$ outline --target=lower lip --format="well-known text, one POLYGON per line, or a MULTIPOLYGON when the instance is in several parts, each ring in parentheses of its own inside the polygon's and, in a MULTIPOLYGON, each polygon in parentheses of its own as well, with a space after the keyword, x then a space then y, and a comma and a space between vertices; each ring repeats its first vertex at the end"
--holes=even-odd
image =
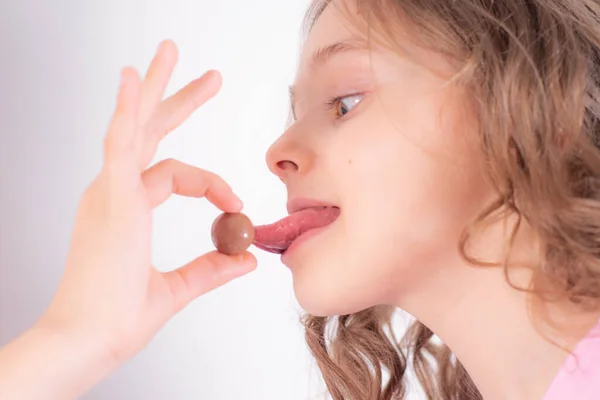
POLYGON ((324 226, 319 228, 311 229, 298 236, 281 256, 281 261, 285 264, 286 258, 290 256, 293 251, 298 248, 309 239, 313 237, 328 228, 331 224, 324 226))

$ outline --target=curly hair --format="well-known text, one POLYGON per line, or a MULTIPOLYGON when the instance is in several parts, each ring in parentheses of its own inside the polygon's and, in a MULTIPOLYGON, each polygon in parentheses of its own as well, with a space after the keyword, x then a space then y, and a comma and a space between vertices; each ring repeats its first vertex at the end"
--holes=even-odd
MULTIPOLYGON (((584 310, 598 310, 600 294, 600 1, 590 0, 354 0, 362 19, 391 43, 402 33, 416 44, 444 56, 457 70, 453 82, 465 89, 477 117, 479 140, 486 163, 487 173, 496 190, 497 200, 466 227, 458 246, 463 257, 475 266, 504 268, 506 281, 516 289, 528 292, 534 305, 560 299, 584 310), (516 216, 518 222, 525 221, 532 227, 541 245, 539 263, 532 266, 533 282, 525 289, 510 282, 510 245, 516 234, 515 230, 504 259, 494 264, 483 262, 469 255, 466 249, 470 238, 499 214, 516 216)), ((466 371, 447 346, 436 341, 433 332, 417 320, 400 341, 395 339, 391 326, 394 307, 378 306, 354 314, 326 318, 307 315, 304 319, 307 343, 318 363, 330 393, 334 399, 379 400, 402 399, 407 387, 406 371, 412 366, 428 399, 482 399, 481 395, 466 371)), ((305 20, 308 32, 331 0, 313 1, 305 20)))

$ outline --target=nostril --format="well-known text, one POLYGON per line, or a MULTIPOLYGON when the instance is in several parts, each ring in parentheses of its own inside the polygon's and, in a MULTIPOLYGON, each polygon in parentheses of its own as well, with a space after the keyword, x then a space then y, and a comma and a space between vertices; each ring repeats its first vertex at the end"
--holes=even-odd
POLYGON ((298 169, 298 166, 293 162, 288 160, 285 160, 277 162, 277 168, 283 171, 294 171, 298 169))

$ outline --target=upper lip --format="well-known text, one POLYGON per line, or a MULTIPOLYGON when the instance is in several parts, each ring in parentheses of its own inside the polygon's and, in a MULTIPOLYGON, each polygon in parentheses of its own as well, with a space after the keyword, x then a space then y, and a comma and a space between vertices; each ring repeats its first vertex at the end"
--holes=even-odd
POLYGON ((338 207, 331 203, 314 199, 297 197, 298 198, 291 198, 287 203, 287 207, 288 215, 305 209, 317 207, 338 207))

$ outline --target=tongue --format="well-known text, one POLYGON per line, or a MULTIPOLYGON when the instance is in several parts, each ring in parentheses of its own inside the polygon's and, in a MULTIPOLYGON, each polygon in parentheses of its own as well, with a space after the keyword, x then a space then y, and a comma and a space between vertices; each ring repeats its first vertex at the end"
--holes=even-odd
POLYGON ((253 244, 260 249, 270 252, 280 254, 284 252, 298 236, 311 229, 319 228, 330 224, 340 215, 340 209, 336 207, 325 207, 323 208, 310 208, 296 212, 272 224, 259 226, 255 226, 255 238, 253 244))

